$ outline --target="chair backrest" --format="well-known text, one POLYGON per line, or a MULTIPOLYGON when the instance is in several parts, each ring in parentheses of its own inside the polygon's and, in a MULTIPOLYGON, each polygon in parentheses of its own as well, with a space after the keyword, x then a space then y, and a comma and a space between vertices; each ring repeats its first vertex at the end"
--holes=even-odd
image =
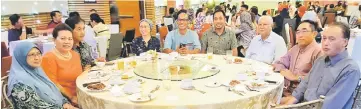
POLYGON ((321 94, 320 99, 315 100, 301 103, 289 105, 284 106, 272 107, 270 108, 275 109, 321 109, 325 98, 326 97, 322 95, 321 94))
POLYGON ((205 23, 206 24, 202 24, 202 28, 200 32, 198 33, 199 37, 200 40, 204 32, 211 28, 213 26, 211 24, 205 23))
POLYGON ((7 46, 8 44, 8 31, 2 31, 1 34, 1 40, 3 43, 4 41, 7 46))
POLYGON ((165 26, 161 26, 159 29, 160 39, 161 45, 163 45, 165 39, 168 33, 168 28, 165 26))
POLYGON ((295 45, 296 45, 295 41, 296 42, 295 38, 296 40, 295 35, 295 33, 293 29, 289 29, 290 37, 290 42, 291 48, 295 45))
POLYGON ((132 42, 135 36, 135 29, 129 29, 131 30, 127 30, 125 34, 125 38, 122 40, 128 42, 132 42))
POLYGON ((324 28, 327 20, 329 18, 325 17, 324 18, 322 22, 324 22, 322 24, 323 29, 324 28))
POLYGON ((6 57, 2 57, 1 64, 1 77, 7 76, 8 75, 7 71, 9 71, 11 66, 12 60, 12 56, 8 56, 6 57))
POLYGON ((326 24, 330 24, 334 22, 335 22, 336 13, 325 13, 325 17, 327 17, 326 24))
POLYGON ((2 89, 1 98, 1 107, 2 109, 5 108, 11 109, 13 108, 13 104, 12 103, 9 99, 7 95, 7 90, 8 86, 7 81, 8 83, 8 76, 5 76, 1 78, 1 85, 2 89))
POLYGON ((1 42, 1 58, 4 57, 9 56, 9 52, 5 42, 1 42))
POLYGON ((115 34, 111 34, 111 36, 109 42, 109 46, 107 56, 106 58, 108 62, 109 61, 114 60, 119 58, 121 54, 122 44, 123 36, 119 33, 115 34))

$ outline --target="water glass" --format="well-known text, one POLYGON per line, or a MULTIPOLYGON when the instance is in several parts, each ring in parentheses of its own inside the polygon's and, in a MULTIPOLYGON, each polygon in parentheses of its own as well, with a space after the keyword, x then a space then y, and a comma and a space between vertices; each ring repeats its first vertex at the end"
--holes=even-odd
POLYGON ((226 58, 225 58, 228 64, 231 64, 232 62, 232 50, 227 50, 226 53, 226 58))
POLYGON ((162 78, 163 86, 168 92, 171 88, 171 74, 168 72, 162 72, 162 78))
POLYGON ((208 47, 207 52, 207 56, 210 61, 213 57, 213 48, 212 47, 208 47))

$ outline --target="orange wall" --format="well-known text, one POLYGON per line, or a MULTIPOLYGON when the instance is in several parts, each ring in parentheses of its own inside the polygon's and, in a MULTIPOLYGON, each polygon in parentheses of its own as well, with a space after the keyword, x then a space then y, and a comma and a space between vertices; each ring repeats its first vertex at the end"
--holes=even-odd
POLYGON ((126 30, 134 28, 136 29, 135 31, 136 37, 139 36, 140 36, 139 25, 140 18, 139 1, 120 0, 116 0, 116 4, 118 8, 119 14, 120 15, 132 15, 133 17, 134 18, 130 18, 120 19, 121 27, 120 31, 121 31, 124 36, 125 34, 126 30))

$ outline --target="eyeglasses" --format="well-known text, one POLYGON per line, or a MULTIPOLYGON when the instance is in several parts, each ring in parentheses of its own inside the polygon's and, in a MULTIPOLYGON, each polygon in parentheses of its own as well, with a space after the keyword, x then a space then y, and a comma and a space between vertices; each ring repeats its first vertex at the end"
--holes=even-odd
POLYGON ((32 53, 27 55, 27 56, 32 58, 43 55, 39 52, 36 53, 32 53))
POLYGON ((189 20, 187 19, 178 19, 177 21, 181 22, 185 22, 189 20))
POLYGON ((297 29, 296 34, 301 34, 309 32, 313 32, 312 31, 306 30, 298 30, 297 29))

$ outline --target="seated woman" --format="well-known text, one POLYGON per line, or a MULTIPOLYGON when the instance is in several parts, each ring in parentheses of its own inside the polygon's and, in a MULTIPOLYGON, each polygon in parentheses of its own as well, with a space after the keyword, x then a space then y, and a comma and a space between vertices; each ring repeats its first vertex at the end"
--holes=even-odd
POLYGON ((77 105, 76 86, 76 78, 82 73, 82 69, 80 60, 80 55, 74 51, 72 51, 73 43, 72 29, 67 25, 65 24, 59 24, 54 28, 53 35, 55 44, 55 48, 52 51, 48 52, 43 56, 42 67, 47 75, 58 88, 61 92, 66 97, 74 104, 77 105))
MULTIPOLYGON (((85 33, 84 30, 85 26, 85 22, 79 17, 78 16, 74 16, 74 17, 69 18, 64 22, 68 25, 73 29, 73 32, 72 32, 74 44, 73 45, 73 50, 80 54, 81 59, 81 63, 83 70, 83 71, 88 70, 93 66, 95 66, 95 63, 92 54, 96 54, 92 52, 97 52, 93 50, 92 49, 87 43, 83 41, 85 33)), ((102 57, 100 57, 96 59, 98 60, 96 61, 104 61, 106 60, 102 57)))
POLYGON ((140 21, 140 27, 139 25, 140 31, 142 36, 137 38, 133 40, 132 45, 132 51, 137 55, 142 54, 140 53, 147 52, 149 50, 157 50, 155 51, 160 52, 160 40, 158 38, 151 36, 151 29, 153 25, 151 20, 146 19, 144 19, 140 21))
POLYGON ((256 36, 256 32, 254 28, 253 29, 253 24, 251 16, 252 15, 248 12, 242 12, 240 16, 240 25, 235 31, 236 34, 240 34, 237 37, 237 39, 239 43, 239 47, 237 48, 238 52, 238 54, 240 57, 244 57, 245 55, 245 53, 248 48, 250 43, 254 36, 256 36))
POLYGON ((55 85, 45 74, 41 68, 40 65, 42 59, 40 50, 36 47, 34 43, 30 42, 23 42, 18 44, 14 50, 14 54, 12 58, 12 63, 8 83, 9 86, 7 95, 11 98, 15 109, 23 109, 27 108, 46 109, 50 108, 55 109, 67 108, 65 109, 75 108, 69 104, 68 99, 64 98, 58 89, 55 85))

